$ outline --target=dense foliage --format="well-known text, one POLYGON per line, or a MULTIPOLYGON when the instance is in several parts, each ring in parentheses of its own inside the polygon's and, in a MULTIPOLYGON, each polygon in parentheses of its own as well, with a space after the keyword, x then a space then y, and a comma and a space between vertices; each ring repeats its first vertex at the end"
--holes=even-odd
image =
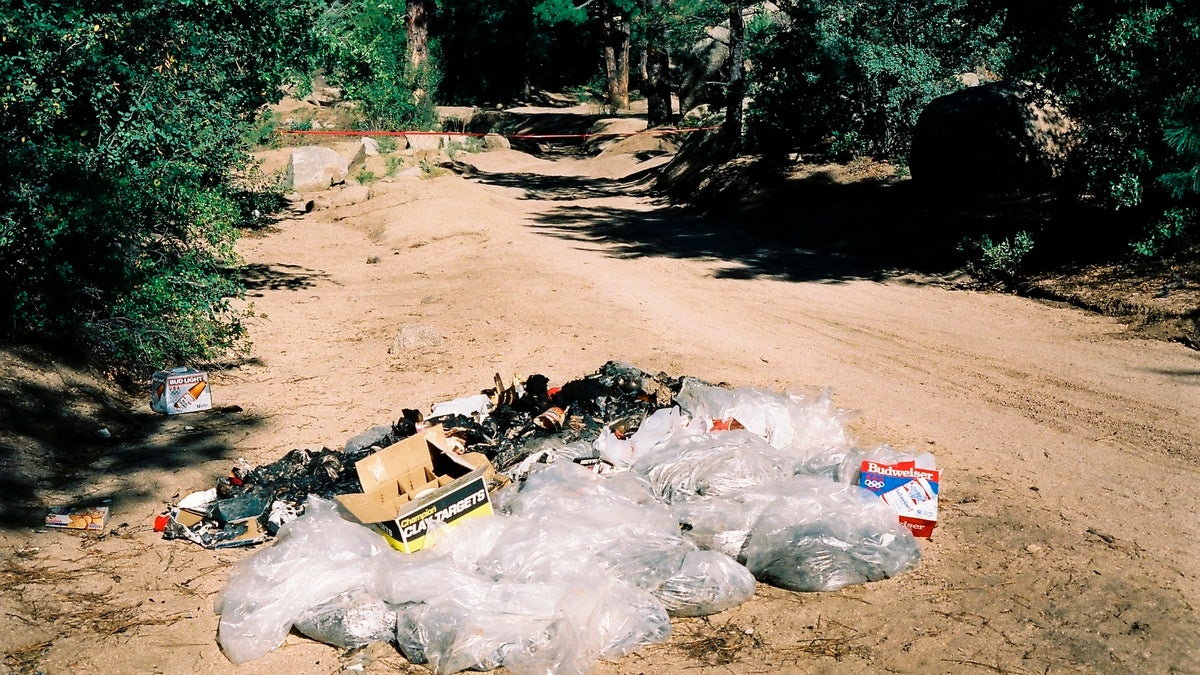
POLYGON ((835 154, 903 157, 919 113, 931 99, 963 86, 959 76, 965 73, 990 72, 1003 66, 1007 45, 1001 37, 999 17, 978 11, 977 4, 964 0, 861 2, 853 0, 785 0, 752 43, 753 106, 749 121, 750 131, 763 149, 816 145, 830 138, 835 154))
MULTIPOLYGON (((1090 4, 1052 0, 787 0, 755 5, 733 0, 333 0, 13 0, 0 17, 0 311, 6 335, 68 342, 121 367, 144 368, 218 357, 246 339, 234 243, 238 229, 268 207, 270 187, 255 182, 245 145, 249 123, 286 81, 301 82, 318 68, 360 106, 368 125, 386 128, 433 127, 436 104, 499 102, 529 96, 536 87, 605 90, 611 106, 627 106, 629 88, 643 88, 656 121, 667 122, 683 111, 664 110, 666 86, 679 90, 693 47, 715 36, 738 55, 701 75, 717 110, 747 94, 745 113, 727 116, 741 147, 777 155, 799 149, 841 157, 871 155, 903 162, 917 117, 930 100, 980 77, 1031 80, 1057 94, 1082 134, 1065 194, 1118 215, 1112 221, 1138 254, 1158 256, 1196 237, 1200 171, 1200 5, 1190 0, 1120 0, 1090 4), (667 54, 675 72, 665 77, 667 54)), ((1013 275, 1043 230, 1008 239, 1015 229, 981 241, 982 263, 1013 275)))
POLYGON ((1189 0, 1122 0, 1096 4, 1011 0, 999 3, 1007 13, 1007 28, 1017 46, 1010 68, 1014 75, 1044 83, 1063 98, 1069 112, 1080 124, 1084 141, 1075 157, 1074 175, 1080 193, 1106 207, 1128 213, 1129 227, 1143 237, 1135 242, 1135 250, 1154 255, 1196 233, 1196 201, 1200 191, 1200 76, 1194 64, 1200 63, 1200 6, 1189 0))
POLYGON ((244 342, 243 315, 229 301, 239 293, 233 246, 236 230, 263 203, 254 189, 240 137, 260 105, 272 99, 286 72, 286 56, 295 50, 305 16, 286 0, 140 0, 71 1, 37 0, 10 3, 0 23, 0 297, 6 332, 30 339, 70 342, 117 365, 141 368, 215 357, 244 342))
POLYGON ((583 12, 571 12, 571 6, 533 0, 456 0, 441 3, 432 28, 438 36, 445 100, 460 104, 493 103, 529 99, 535 89, 563 91, 586 85, 599 71, 595 38, 583 12))
POLYGON ((413 65, 409 58, 405 27, 406 7, 404 0, 335 0, 325 3, 313 27, 313 50, 308 54, 310 66, 323 70, 330 83, 341 86, 347 97, 360 103, 368 126, 377 129, 432 128, 436 122, 435 102, 441 77, 435 43, 432 56, 421 65, 413 65))

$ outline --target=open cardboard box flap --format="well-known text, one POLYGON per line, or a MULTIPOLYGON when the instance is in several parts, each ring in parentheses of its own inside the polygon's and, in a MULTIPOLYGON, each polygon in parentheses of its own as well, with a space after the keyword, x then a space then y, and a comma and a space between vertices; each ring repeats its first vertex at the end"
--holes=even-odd
POLYGON ((391 534, 393 546, 408 551, 419 549, 425 529, 424 519, 438 520, 447 524, 473 514, 492 513, 485 480, 495 475, 493 466, 482 453, 457 454, 453 439, 446 438, 442 426, 436 426, 369 455, 354 465, 363 488, 363 493, 337 495, 338 502, 362 523, 381 526, 391 534))
MULTIPOLYGON (((392 483, 399 483, 406 492, 427 481, 421 478, 426 470, 438 476, 460 477, 482 466, 475 458, 469 459, 455 452, 453 446, 445 436, 443 428, 439 425, 426 430, 376 452, 358 461, 355 466, 364 491, 368 493, 392 483)), ((485 464, 491 464, 479 453, 469 453, 480 457, 485 464)))

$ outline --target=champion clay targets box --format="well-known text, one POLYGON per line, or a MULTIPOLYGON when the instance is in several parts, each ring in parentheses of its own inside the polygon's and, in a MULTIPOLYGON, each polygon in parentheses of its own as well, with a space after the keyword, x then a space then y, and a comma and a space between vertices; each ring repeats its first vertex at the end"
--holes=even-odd
POLYGON ((337 500, 361 522, 369 525, 384 535, 393 548, 406 552, 413 552, 422 548, 430 526, 451 525, 469 518, 493 513, 487 486, 487 476, 493 475, 493 467, 482 453, 457 454, 440 425, 419 432, 415 435, 376 452, 357 462, 355 467, 365 492, 337 495, 337 500))
POLYGON ((158 412, 170 415, 206 410, 212 407, 211 394, 207 373, 186 367, 178 367, 169 371, 160 371, 154 374, 151 381, 151 408, 158 412))

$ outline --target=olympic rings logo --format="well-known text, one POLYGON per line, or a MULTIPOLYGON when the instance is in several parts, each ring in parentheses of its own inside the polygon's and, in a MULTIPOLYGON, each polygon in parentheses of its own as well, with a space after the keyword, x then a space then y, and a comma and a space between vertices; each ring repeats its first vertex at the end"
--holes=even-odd
POLYGON ((882 489, 885 485, 884 481, 871 479, 865 479, 864 482, 864 486, 869 489, 882 489))

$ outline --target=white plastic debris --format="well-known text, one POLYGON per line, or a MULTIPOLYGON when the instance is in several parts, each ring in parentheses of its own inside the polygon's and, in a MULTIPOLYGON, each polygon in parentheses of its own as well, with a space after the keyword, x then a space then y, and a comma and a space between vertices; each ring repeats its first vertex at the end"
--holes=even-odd
POLYGON ((461 415, 474 418, 478 420, 487 414, 491 406, 489 397, 484 394, 473 395, 435 404, 432 408, 428 418, 434 418, 452 415, 461 415))

